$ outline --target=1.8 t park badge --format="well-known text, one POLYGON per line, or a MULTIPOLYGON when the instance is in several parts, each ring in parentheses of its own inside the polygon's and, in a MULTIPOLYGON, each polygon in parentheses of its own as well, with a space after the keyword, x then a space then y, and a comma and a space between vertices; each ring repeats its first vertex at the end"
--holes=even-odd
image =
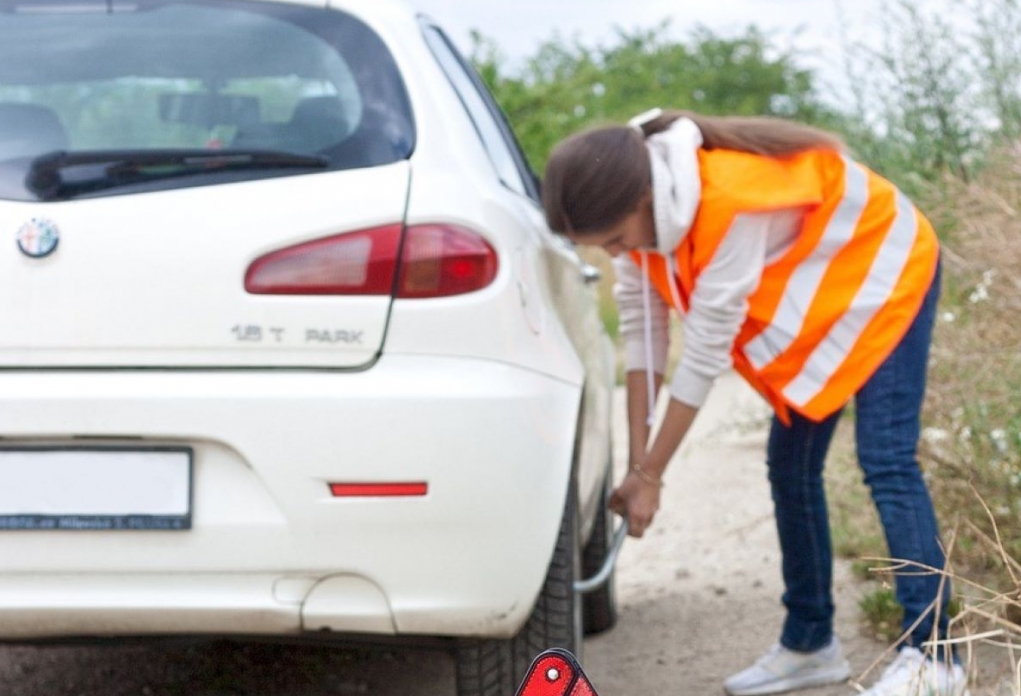
POLYGON ((59 231, 55 224, 48 220, 41 218, 33 218, 19 229, 17 235, 17 244, 22 253, 32 258, 43 258, 53 253, 57 248, 59 241, 59 231))

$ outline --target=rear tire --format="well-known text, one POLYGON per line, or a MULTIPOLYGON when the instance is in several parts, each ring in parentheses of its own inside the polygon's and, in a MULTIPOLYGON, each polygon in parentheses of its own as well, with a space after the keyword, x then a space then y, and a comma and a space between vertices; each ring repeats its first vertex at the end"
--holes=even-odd
MULTIPOLYGON (((613 516, 607 506, 613 488, 612 467, 608 467, 604 482, 604 496, 596 516, 591 536, 584 548, 582 556, 582 567, 585 579, 591 577, 599 571, 608 555, 613 541, 614 529, 613 516)), ((595 635, 608 630, 616 624, 618 617, 616 594, 616 577, 614 569, 604 585, 583 596, 583 622, 585 635, 595 635)))
POLYGON ((457 642, 456 653, 456 679, 458 696, 515 696, 515 677, 513 673, 512 640, 480 639, 462 639, 457 642))
POLYGON ((537 654, 551 647, 559 647, 569 651, 581 660, 583 634, 581 594, 574 591, 574 582, 580 576, 581 556, 578 521, 577 490, 572 477, 555 548, 545 579, 529 618, 516 636, 508 640, 480 639, 459 640, 456 648, 457 696, 512 696, 537 654))

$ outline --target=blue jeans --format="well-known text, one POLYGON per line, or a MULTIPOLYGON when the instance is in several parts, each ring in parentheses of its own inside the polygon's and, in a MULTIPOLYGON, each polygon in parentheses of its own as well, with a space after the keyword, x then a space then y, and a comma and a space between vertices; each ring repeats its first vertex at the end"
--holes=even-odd
MULTIPOLYGON (((883 526, 891 558, 916 562, 935 568, 944 568, 944 557, 932 503, 915 456, 920 430, 919 415, 924 394, 929 347, 939 291, 939 270, 919 312, 900 344, 855 396, 857 454, 883 526)), ((824 461, 840 412, 816 424, 792 412, 792 426, 786 427, 774 417, 768 444, 768 470, 783 561, 784 601, 787 612, 780 643, 796 651, 813 651, 828 644, 833 634, 832 553, 822 473, 824 461)), ((934 599, 940 594, 941 577, 935 574, 897 575, 895 595, 904 609, 904 631, 918 621, 905 643, 918 646, 932 638, 936 611, 934 599)), ((945 637, 947 622, 946 609, 950 588, 947 581, 940 602, 938 637, 945 637)))

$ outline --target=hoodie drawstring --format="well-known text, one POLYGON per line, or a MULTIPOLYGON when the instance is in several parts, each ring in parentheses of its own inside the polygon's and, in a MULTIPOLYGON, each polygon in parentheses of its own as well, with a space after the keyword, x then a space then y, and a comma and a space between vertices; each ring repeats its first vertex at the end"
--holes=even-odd
POLYGON ((652 342, 651 306, 647 251, 641 251, 642 269, 643 298, 644 340, 646 372, 648 405, 647 424, 651 429, 655 420, 655 389, 652 342))

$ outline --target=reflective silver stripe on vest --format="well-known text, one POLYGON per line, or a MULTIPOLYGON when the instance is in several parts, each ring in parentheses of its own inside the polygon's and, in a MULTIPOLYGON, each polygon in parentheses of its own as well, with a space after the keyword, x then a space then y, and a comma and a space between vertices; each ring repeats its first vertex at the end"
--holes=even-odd
POLYGON ((800 333, 809 309, 824 275, 835 254, 841 250, 852 238, 868 201, 868 177, 862 167, 842 156, 845 166, 845 192, 816 247, 797 267, 789 280, 770 325, 744 347, 743 351, 755 369, 760 370, 769 364, 790 347, 800 333))
POLYGON ((804 406, 819 394, 845 360, 867 326, 888 300, 903 272, 918 236, 918 223, 914 205, 898 190, 896 200, 896 217, 864 281, 847 311, 835 324, 809 357, 802 371, 782 392, 794 405, 804 406))

